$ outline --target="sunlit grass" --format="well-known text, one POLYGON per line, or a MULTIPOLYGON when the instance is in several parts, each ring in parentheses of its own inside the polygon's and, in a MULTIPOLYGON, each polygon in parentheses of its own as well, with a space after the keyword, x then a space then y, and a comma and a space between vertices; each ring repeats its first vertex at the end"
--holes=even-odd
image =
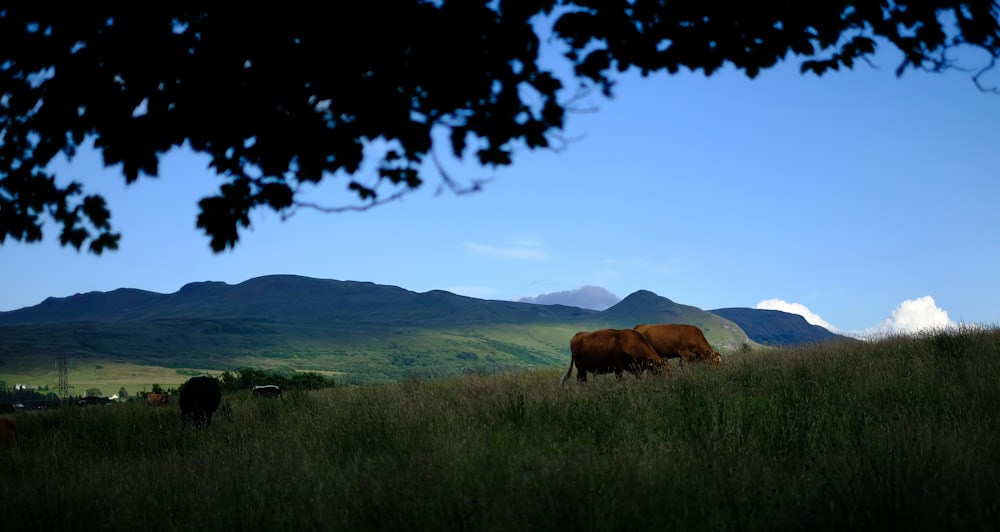
POLYGON ((557 386, 564 369, 469 375, 431 380, 413 376, 394 383, 290 393, 278 401, 253 400, 248 393, 230 394, 209 430, 182 429, 176 404, 159 409, 136 403, 17 415, 18 435, 0 443, 0 494, 7 522, 19 528, 133 530, 137 523, 155 523, 159 529, 189 529, 195 517, 200 529, 459 529, 690 530, 995 529, 1000 523, 1000 337, 998 330, 966 329, 914 337, 889 337, 873 343, 829 344, 752 352, 728 357, 721 368, 694 365, 669 379, 598 376, 585 385, 557 386))
MULTIPOLYGON (((130 395, 141 391, 150 391, 153 384, 158 384, 165 389, 178 387, 191 376, 206 373, 217 375, 219 371, 200 368, 172 368, 121 362, 96 362, 70 359, 67 375, 67 381, 72 387, 69 391, 69 395, 84 396, 87 390, 95 388, 101 391, 104 396, 116 395, 123 386, 130 395)), ((59 375, 54 358, 47 368, 31 368, 20 370, 13 364, 0 365, 0 381, 5 382, 8 389, 18 382, 31 387, 47 386, 49 391, 55 392, 59 381, 59 375)))

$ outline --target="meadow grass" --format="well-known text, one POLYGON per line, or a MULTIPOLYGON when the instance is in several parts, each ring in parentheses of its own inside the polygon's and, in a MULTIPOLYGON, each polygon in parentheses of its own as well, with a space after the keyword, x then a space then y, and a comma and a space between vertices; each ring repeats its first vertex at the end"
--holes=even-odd
POLYGON ((0 442, 0 502, 11 530, 60 528, 114 530, 260 529, 483 530, 549 529, 596 530, 819 530, 874 529, 994 530, 1000 526, 1000 330, 971 328, 862 343, 824 344, 730 355, 721 368, 694 365, 670 378, 592 377, 587 385, 557 386, 563 369, 474 374, 434 380, 411 377, 394 383, 289 393, 281 400, 255 400, 246 393, 228 394, 208 430, 182 429, 176 403, 157 409, 137 402, 16 415, 17 435, 0 442))
MULTIPOLYGON (((67 373, 67 381, 71 386, 70 395, 83 396, 88 389, 98 388, 105 397, 118 393, 121 387, 125 387, 129 394, 151 390, 153 384, 158 384, 164 389, 177 388, 190 377, 206 373, 218 375, 220 371, 201 368, 172 368, 124 362, 83 363, 82 361, 72 361, 67 373)), ((50 363, 46 368, 18 369, 15 364, 0 366, 0 379, 9 389, 17 383, 23 383, 30 387, 47 386, 49 391, 55 392, 59 381, 59 373, 54 363, 50 363)))

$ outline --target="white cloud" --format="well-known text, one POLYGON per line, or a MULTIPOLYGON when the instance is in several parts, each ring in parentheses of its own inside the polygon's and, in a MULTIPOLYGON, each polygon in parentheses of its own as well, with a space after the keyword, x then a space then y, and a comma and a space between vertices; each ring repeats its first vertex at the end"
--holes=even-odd
POLYGON ((758 303, 755 308, 769 310, 777 310, 802 316, 809 324, 821 326, 832 332, 839 332, 838 328, 823 319, 817 314, 813 312, 807 307, 799 303, 790 303, 780 299, 768 299, 758 303))
POLYGON ((604 288, 596 286, 584 286, 574 290, 547 293, 534 296, 519 297, 514 301, 548 305, 559 304, 597 310, 603 310, 612 306, 620 301, 618 297, 604 288))
POLYGON ((920 332, 929 329, 954 327, 958 325, 950 319, 946 311, 938 307, 932 296, 926 296, 915 299, 904 300, 891 312, 890 316, 874 327, 859 331, 841 331, 805 306, 799 303, 791 303, 778 299, 763 300, 755 308, 777 310, 802 315, 808 323, 821 326, 833 332, 863 339, 870 339, 895 334, 907 334, 920 332))
POLYGON ((550 255, 538 237, 530 236, 511 237, 509 244, 504 246, 476 243, 466 243, 465 246, 469 251, 495 258, 523 260, 546 260, 550 255))
POLYGON ((866 331, 867 335, 890 334, 904 334, 920 332, 928 329, 952 327, 958 325, 948 317, 947 312, 937 306, 933 298, 930 295, 911 300, 904 300, 892 311, 891 315, 875 328, 866 331))

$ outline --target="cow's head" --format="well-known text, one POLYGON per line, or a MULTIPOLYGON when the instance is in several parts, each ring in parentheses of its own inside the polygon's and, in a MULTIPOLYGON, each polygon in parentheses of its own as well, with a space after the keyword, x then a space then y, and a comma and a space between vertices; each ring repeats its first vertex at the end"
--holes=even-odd
POLYGON ((668 375, 670 374, 670 368, 668 359, 665 358, 661 358, 657 360, 646 360, 646 369, 658 375, 665 373, 668 375))

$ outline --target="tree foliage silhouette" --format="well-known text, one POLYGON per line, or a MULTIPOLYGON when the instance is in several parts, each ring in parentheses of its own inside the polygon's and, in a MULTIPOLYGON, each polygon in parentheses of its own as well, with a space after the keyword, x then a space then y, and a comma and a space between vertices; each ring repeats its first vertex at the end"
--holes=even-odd
MULTIPOLYGON (((41 241, 46 219, 61 225, 60 243, 97 253, 119 246, 107 204, 100 195, 87 195, 81 183, 62 184, 47 168, 58 154, 70 155, 91 140, 109 166, 120 165, 126 181, 157 175, 159 156, 182 145, 210 157, 210 167, 225 179, 216 195, 202 199, 197 223, 217 252, 235 245, 253 210, 264 206, 285 214, 307 206, 331 211, 369 208, 421 186, 438 138, 453 155, 489 167, 512 164, 514 147, 547 148, 563 126, 570 87, 539 63, 543 43, 558 44, 575 72, 571 83, 598 88, 611 97, 616 74, 629 70, 673 73, 683 68, 711 73, 730 63, 751 77, 783 60, 799 57, 802 71, 816 74, 855 66, 886 42, 905 54, 897 75, 910 68, 941 70, 951 67, 949 52, 957 46, 974 46, 998 57, 998 5, 993 0, 840 0, 747 2, 640 0, 378 0, 344 3, 285 2, 278 7, 262 8, 234 2, 132 2, 64 3, 0 1, 0 240, 41 241), (330 178, 343 179, 354 200, 350 205, 325 207, 300 200, 302 186, 330 178), (358 173, 365 158, 377 158, 377 179, 366 183, 358 173), (364 148, 374 142, 384 148, 376 155, 365 155, 364 148)), ((459 192, 480 187, 478 181, 458 182, 442 170, 433 173, 443 186, 459 192)))

